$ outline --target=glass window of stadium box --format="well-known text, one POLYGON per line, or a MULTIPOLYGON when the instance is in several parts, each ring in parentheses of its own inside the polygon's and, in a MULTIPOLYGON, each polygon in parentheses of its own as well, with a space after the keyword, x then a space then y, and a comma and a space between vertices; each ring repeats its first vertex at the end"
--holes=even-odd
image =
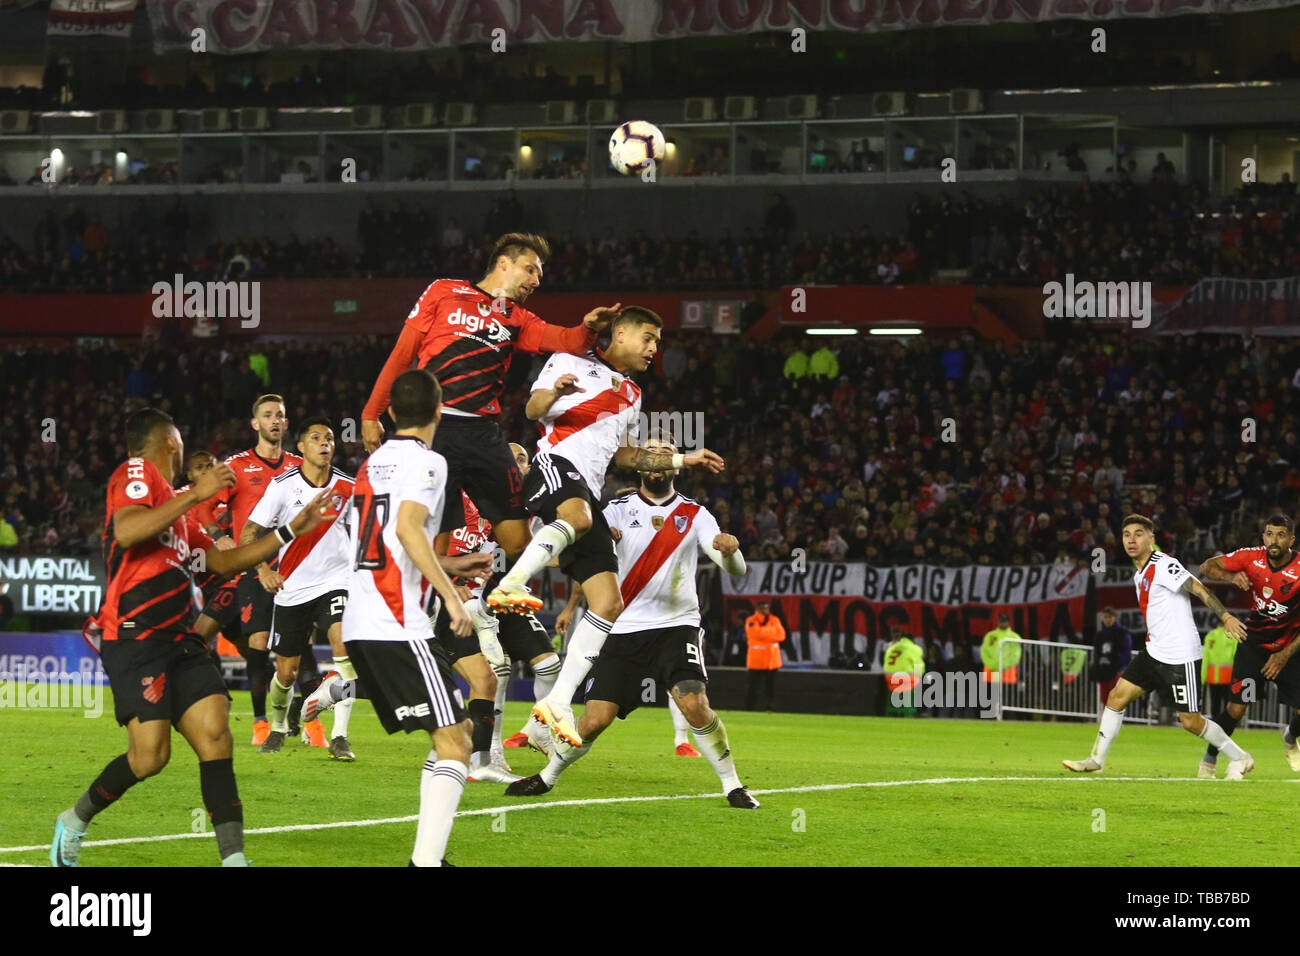
POLYGON ((185 184, 236 184, 244 182, 244 136, 218 133, 183 134, 180 145, 180 181, 185 184))
POLYGON ((372 133, 325 133, 320 181, 324 183, 336 183, 349 182, 362 183, 383 181, 385 177, 383 168, 384 140, 382 132, 372 133))
MULTIPOLYGON (((125 182, 128 175, 128 168, 124 157, 119 159, 114 137, 104 136, 54 136, 47 139, 52 170, 57 184, 86 186, 107 185, 117 182, 125 182)), ((37 159, 37 166, 43 160, 37 159)))
POLYGON ((456 181, 502 181, 514 178, 517 168, 519 140, 517 129, 497 128, 488 129, 466 128, 454 130, 452 137, 451 180, 456 181))
POLYGON ((748 177, 772 175, 798 175, 804 170, 806 150, 803 124, 796 122, 739 122, 734 125, 735 174, 739 177, 748 177))
MULTIPOLYGON (((664 175, 671 177, 701 177, 730 176, 733 171, 733 144, 732 127, 725 125, 678 125, 664 128, 665 146, 664 175)), ((602 165, 611 175, 615 175, 606 159, 602 165)))
POLYGON ((869 121, 851 120, 822 120, 807 123, 807 135, 808 147, 806 172, 810 175, 885 173, 886 123, 882 120, 869 121))
POLYGON ((885 152, 887 169, 892 179, 928 181, 936 176, 944 158, 955 157, 956 137, 955 119, 949 118, 905 118, 888 120, 885 152))
POLYGON ((292 185, 321 182, 322 134, 316 133, 272 134, 262 136, 249 136, 246 140, 246 181, 250 183, 274 183, 292 185))
POLYGON ((1163 176, 1166 169, 1175 182, 1186 182, 1190 158, 1187 153, 1187 135, 1179 129, 1160 128, 1144 129, 1121 127, 1117 131, 1116 160, 1124 170, 1129 170, 1134 183, 1152 183, 1158 165, 1172 164, 1172 171, 1166 166, 1160 171, 1163 176), (1160 158, 1162 153, 1164 157, 1164 164, 1160 158))
POLYGON ((0 169, 17 185, 42 183, 42 163, 49 158, 49 145, 44 137, 37 135, 10 135, 0 138, 0 169))
POLYGON ((957 118, 957 167, 964 171, 985 174, 990 178, 1002 178, 1014 175, 1019 168, 1019 120, 1015 114, 957 118))
POLYGON ((393 182, 448 181, 451 144, 452 138, 450 132, 442 131, 410 130, 389 130, 384 140, 383 182, 393 182))
POLYGON ((116 138, 113 145, 113 183, 133 185, 174 185, 179 183, 180 138, 176 136, 166 135, 142 135, 116 138))
POLYGON ((1113 175, 1117 137, 1117 121, 1115 117, 1102 115, 1057 115, 1023 114, 1022 119, 1022 171, 1037 178, 1076 179, 1084 171, 1094 178, 1113 175))
POLYGON ((517 159, 513 177, 521 182, 536 180, 570 180, 586 178, 590 137, 588 128, 577 126, 521 129, 518 134, 517 159))

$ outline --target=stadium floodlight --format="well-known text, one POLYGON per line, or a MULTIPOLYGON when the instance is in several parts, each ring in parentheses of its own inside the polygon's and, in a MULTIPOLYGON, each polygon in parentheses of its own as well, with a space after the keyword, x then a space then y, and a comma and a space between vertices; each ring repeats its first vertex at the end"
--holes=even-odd
POLYGON ((858 334, 858 329, 850 327, 838 326, 818 326, 805 329, 805 334, 810 335, 854 335, 858 334))
POLYGON ((922 329, 914 327, 879 327, 868 330, 868 334, 882 336, 905 336, 918 335, 922 334, 922 329))

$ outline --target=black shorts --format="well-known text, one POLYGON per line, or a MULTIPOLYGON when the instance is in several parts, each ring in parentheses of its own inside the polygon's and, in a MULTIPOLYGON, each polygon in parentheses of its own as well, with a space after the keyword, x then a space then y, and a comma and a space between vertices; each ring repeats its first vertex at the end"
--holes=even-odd
POLYGON ((294 605, 275 605, 269 648, 281 657, 297 657, 310 652, 313 630, 317 628, 322 636, 326 636, 330 627, 341 622, 346 605, 348 592, 344 590, 333 590, 303 603, 294 605))
MULTIPOLYGON (((473 630, 467 637, 458 637, 450 627, 450 618, 442 598, 435 596, 435 612, 432 617, 435 641, 444 651, 449 662, 453 664, 465 658, 481 653, 481 648, 476 634, 473 630)), ((502 617, 514 615, 502 615, 502 617)))
MULTIPOLYGON (((1235 703, 1248 703, 1252 700, 1263 700, 1264 683, 1269 679, 1263 676, 1262 669, 1274 652, 1265 649, 1256 643, 1244 642, 1238 645, 1233 662, 1231 690, 1231 700, 1235 703)), ((1273 681, 1277 684, 1281 701, 1293 707, 1300 707, 1300 667, 1293 656, 1273 681)))
POLYGON ((588 532, 563 551, 559 558, 559 568, 567 576, 582 583, 599 573, 607 571, 617 574, 618 566, 614 542, 600 506, 581 475, 568 459, 556 455, 540 454, 534 457, 531 469, 524 480, 524 499, 529 512, 550 523, 556 520, 558 507, 565 501, 576 498, 587 501, 592 513, 592 525, 588 532))
POLYGON ((113 692, 116 717, 120 725, 126 726, 134 716, 143 722, 163 719, 175 724, 192 704, 217 693, 230 699, 221 672, 213 662, 202 639, 191 632, 178 641, 155 639, 103 641, 100 652, 102 663, 113 692))
POLYGON ((483 418, 467 418, 443 413, 431 448, 447 460, 447 476, 440 532, 449 532, 465 525, 461 490, 467 493, 483 518, 494 525, 502 521, 528 518, 523 499, 523 479, 499 425, 494 420, 483 418))
POLYGON ((454 683, 451 668, 445 652, 433 638, 422 640, 354 640, 347 643, 349 656, 386 732, 392 735, 400 730, 410 733, 419 730, 431 731, 462 722, 466 717, 462 695, 454 683))
POLYGON ((1184 713, 1199 713, 1200 659, 1181 664, 1169 664, 1157 661, 1144 650, 1138 650, 1123 673, 1123 678, 1149 692, 1153 690, 1159 691, 1163 702, 1184 713))
POLYGON ((499 640, 505 652, 512 661, 528 662, 542 655, 554 653, 550 635, 538 619, 532 613, 524 614, 505 613, 497 616, 500 623, 499 640))
POLYGON ((205 604, 202 613, 218 623, 219 631, 229 640, 235 641, 242 631, 239 619, 239 603, 237 593, 237 578, 223 583, 205 604))
POLYGON ((274 595, 266 590, 259 581, 256 571, 247 571, 238 580, 237 591, 240 626, 244 634, 250 635, 270 631, 274 602, 274 595))
POLYGON ((586 685, 585 700, 609 701, 619 706, 618 716, 621 720, 644 703, 667 703, 670 689, 685 680, 708 681, 703 652, 704 630, 698 626, 685 625, 626 634, 611 634, 605 642, 586 685))

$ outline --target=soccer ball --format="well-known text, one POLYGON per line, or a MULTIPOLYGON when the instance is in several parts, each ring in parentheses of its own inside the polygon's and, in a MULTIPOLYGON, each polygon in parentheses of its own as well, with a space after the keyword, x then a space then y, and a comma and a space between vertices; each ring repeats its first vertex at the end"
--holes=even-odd
POLYGON ((611 165, 619 174, 626 175, 637 173, 653 163, 663 160, 666 153, 665 139, 661 130, 651 123, 644 121, 629 121, 614 130, 609 141, 609 152, 611 165))

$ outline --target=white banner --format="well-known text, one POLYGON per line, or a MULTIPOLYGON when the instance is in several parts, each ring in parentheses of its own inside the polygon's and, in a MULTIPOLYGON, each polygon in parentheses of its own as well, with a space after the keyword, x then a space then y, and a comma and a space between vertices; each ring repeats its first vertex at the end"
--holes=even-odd
POLYGON ((1099 20, 1166 17, 1193 13, 1222 14, 1292 6, 1300 0, 900 0, 552 0, 300 0, 147 0, 157 49, 191 48, 195 29, 203 29, 206 53, 239 53, 278 49, 330 49, 353 48, 415 50, 471 44, 500 44, 501 51, 520 43, 591 41, 640 42, 683 37, 741 35, 765 32, 817 31, 872 32, 910 28, 1047 22, 1060 19, 1099 20))
POLYGON ((130 37, 137 0, 51 0, 47 29, 47 36, 106 36, 126 39, 130 37))

